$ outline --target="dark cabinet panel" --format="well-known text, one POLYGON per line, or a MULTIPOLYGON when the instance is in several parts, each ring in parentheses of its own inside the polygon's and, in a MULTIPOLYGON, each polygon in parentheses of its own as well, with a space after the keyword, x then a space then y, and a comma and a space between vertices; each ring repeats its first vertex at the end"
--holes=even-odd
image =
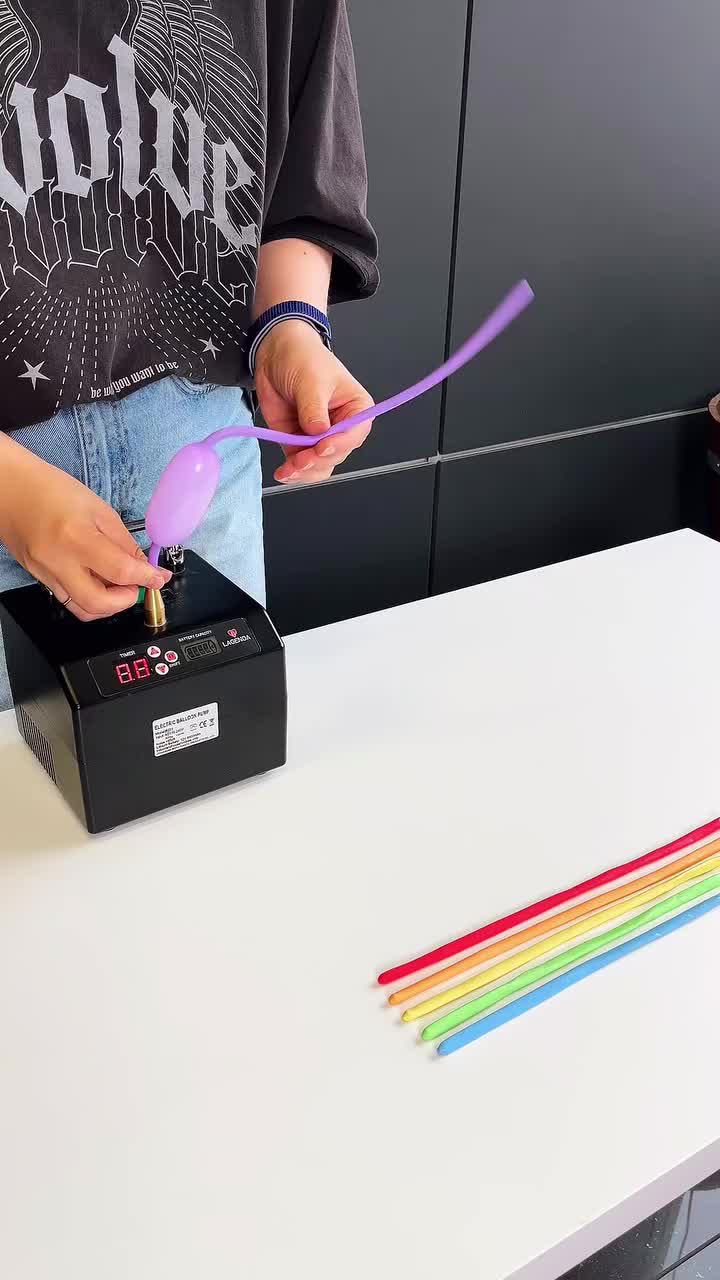
POLYGON ((717 229, 720 206, 720 167, 715 163, 718 137, 717 49, 720 27, 716 0, 607 0, 593 4, 564 0, 486 0, 475 4, 452 337, 456 345, 515 280, 526 275, 537 292, 536 304, 500 342, 450 384, 444 452, 702 405, 720 381, 720 260, 717 229))
POLYGON ((714 1271, 720 1263, 720 1247, 716 1240, 720 1226, 720 1178, 716 1175, 706 1183, 677 1200, 622 1236, 610 1246, 563 1276, 561 1280, 713 1280, 714 1271))
POLYGON ((715 1242, 676 1269, 671 1276, 666 1276, 665 1280, 714 1280, 720 1266, 720 1239, 715 1242))
POLYGON ((427 595, 432 518, 434 467, 422 466, 318 487, 278 492, 266 497, 264 509, 269 611, 281 632, 287 634, 404 603, 427 595))
POLYGON ((704 464, 705 416, 691 415, 445 462, 441 466, 434 557, 433 591, 441 592, 488 580, 652 536, 688 525, 706 531, 706 499, 709 474, 704 464))
MULTIPOLYGON (((334 307, 332 318, 338 355, 377 400, 396 392, 442 362, 445 336, 467 0, 416 0, 410 17, 407 5, 389 5, 380 0, 350 0, 348 5, 355 49, 370 179, 369 209, 380 240, 382 283, 378 296, 370 301, 334 307)), ((378 424, 371 440, 347 465, 354 469, 430 456, 437 451, 440 397, 436 392, 378 424)), ((278 453, 270 450, 265 461, 266 483, 271 484, 278 453)))

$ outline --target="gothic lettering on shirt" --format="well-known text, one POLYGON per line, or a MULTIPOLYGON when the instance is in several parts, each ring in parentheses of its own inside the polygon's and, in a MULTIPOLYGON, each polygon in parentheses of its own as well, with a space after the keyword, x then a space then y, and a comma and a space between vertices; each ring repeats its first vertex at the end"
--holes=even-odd
POLYGON ((48 395, 44 383, 58 382, 58 404, 66 402, 69 379, 76 377, 78 399, 124 391, 162 365, 202 378, 224 346, 240 344, 242 314, 254 284, 263 204, 265 125, 257 78, 235 48, 232 33, 213 11, 212 0, 128 0, 128 20, 93 56, 107 77, 81 76, 77 62, 57 92, 43 92, 43 42, 31 14, 32 0, 0 0, 0 308, 10 315, 13 294, 32 303, 17 321, 32 320, 13 347, 0 346, 0 355, 30 356, 29 367, 43 370, 21 386, 48 395), (109 379, 119 341, 127 348, 147 346, 136 373, 109 379), (158 303, 157 288, 147 288, 143 268, 152 259, 156 264, 153 281, 161 280, 166 300, 158 303), (52 373, 50 356, 59 337, 67 351, 67 366, 52 373), (42 295, 51 300, 43 312, 42 295))

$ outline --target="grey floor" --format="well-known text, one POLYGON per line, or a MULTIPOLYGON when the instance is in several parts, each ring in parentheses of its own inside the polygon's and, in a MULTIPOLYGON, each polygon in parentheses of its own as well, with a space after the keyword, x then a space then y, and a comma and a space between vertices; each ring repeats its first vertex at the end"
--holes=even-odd
POLYGON ((600 1253, 566 1274, 561 1280, 720 1280, 720 1173, 628 1232, 600 1253))

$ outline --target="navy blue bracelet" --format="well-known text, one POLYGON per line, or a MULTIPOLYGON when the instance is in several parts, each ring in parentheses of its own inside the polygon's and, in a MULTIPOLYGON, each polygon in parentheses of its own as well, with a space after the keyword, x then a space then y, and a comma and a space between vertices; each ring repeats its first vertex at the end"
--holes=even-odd
POLYGON ((248 364, 250 375, 254 380, 258 348, 262 341, 275 326, 287 319, 300 319, 311 325, 319 333, 328 349, 332 351, 332 333, 329 319, 323 312, 309 304, 301 301, 288 301, 275 305, 264 312, 253 322, 248 332, 248 364))

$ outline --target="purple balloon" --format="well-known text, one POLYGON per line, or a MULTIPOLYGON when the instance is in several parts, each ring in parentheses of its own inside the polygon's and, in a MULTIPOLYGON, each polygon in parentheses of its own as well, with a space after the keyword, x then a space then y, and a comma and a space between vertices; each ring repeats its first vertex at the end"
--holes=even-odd
POLYGON ((157 564, 162 547, 186 543, 207 512, 216 490, 220 473, 220 463, 213 446, 231 437, 251 437, 294 448, 309 447, 367 421, 371 417, 376 418, 414 400, 457 372, 497 338, 533 301, 534 294, 526 280, 519 282, 473 335, 441 366, 404 391, 331 427, 318 436, 280 432, 252 425, 232 426, 215 431, 204 441, 184 447, 172 460, 162 475, 149 505, 146 520, 146 529, 152 541, 149 557, 152 564, 157 564))
POLYGON ((218 430, 206 439, 208 443, 216 444, 230 437, 250 437, 292 448, 310 448, 331 437, 343 433, 372 419, 376 419, 420 397, 465 366, 494 341, 533 301, 535 295, 526 280, 518 283, 472 336, 442 365, 413 385, 391 397, 332 426, 324 432, 314 436, 301 433, 288 433, 251 425, 234 426, 218 430))
POLYGON ((162 474, 149 504, 145 523, 147 533, 156 547, 163 547, 186 544, 206 514, 215 494, 220 476, 220 461, 214 449, 205 442, 198 442, 184 447, 175 455, 162 474))

